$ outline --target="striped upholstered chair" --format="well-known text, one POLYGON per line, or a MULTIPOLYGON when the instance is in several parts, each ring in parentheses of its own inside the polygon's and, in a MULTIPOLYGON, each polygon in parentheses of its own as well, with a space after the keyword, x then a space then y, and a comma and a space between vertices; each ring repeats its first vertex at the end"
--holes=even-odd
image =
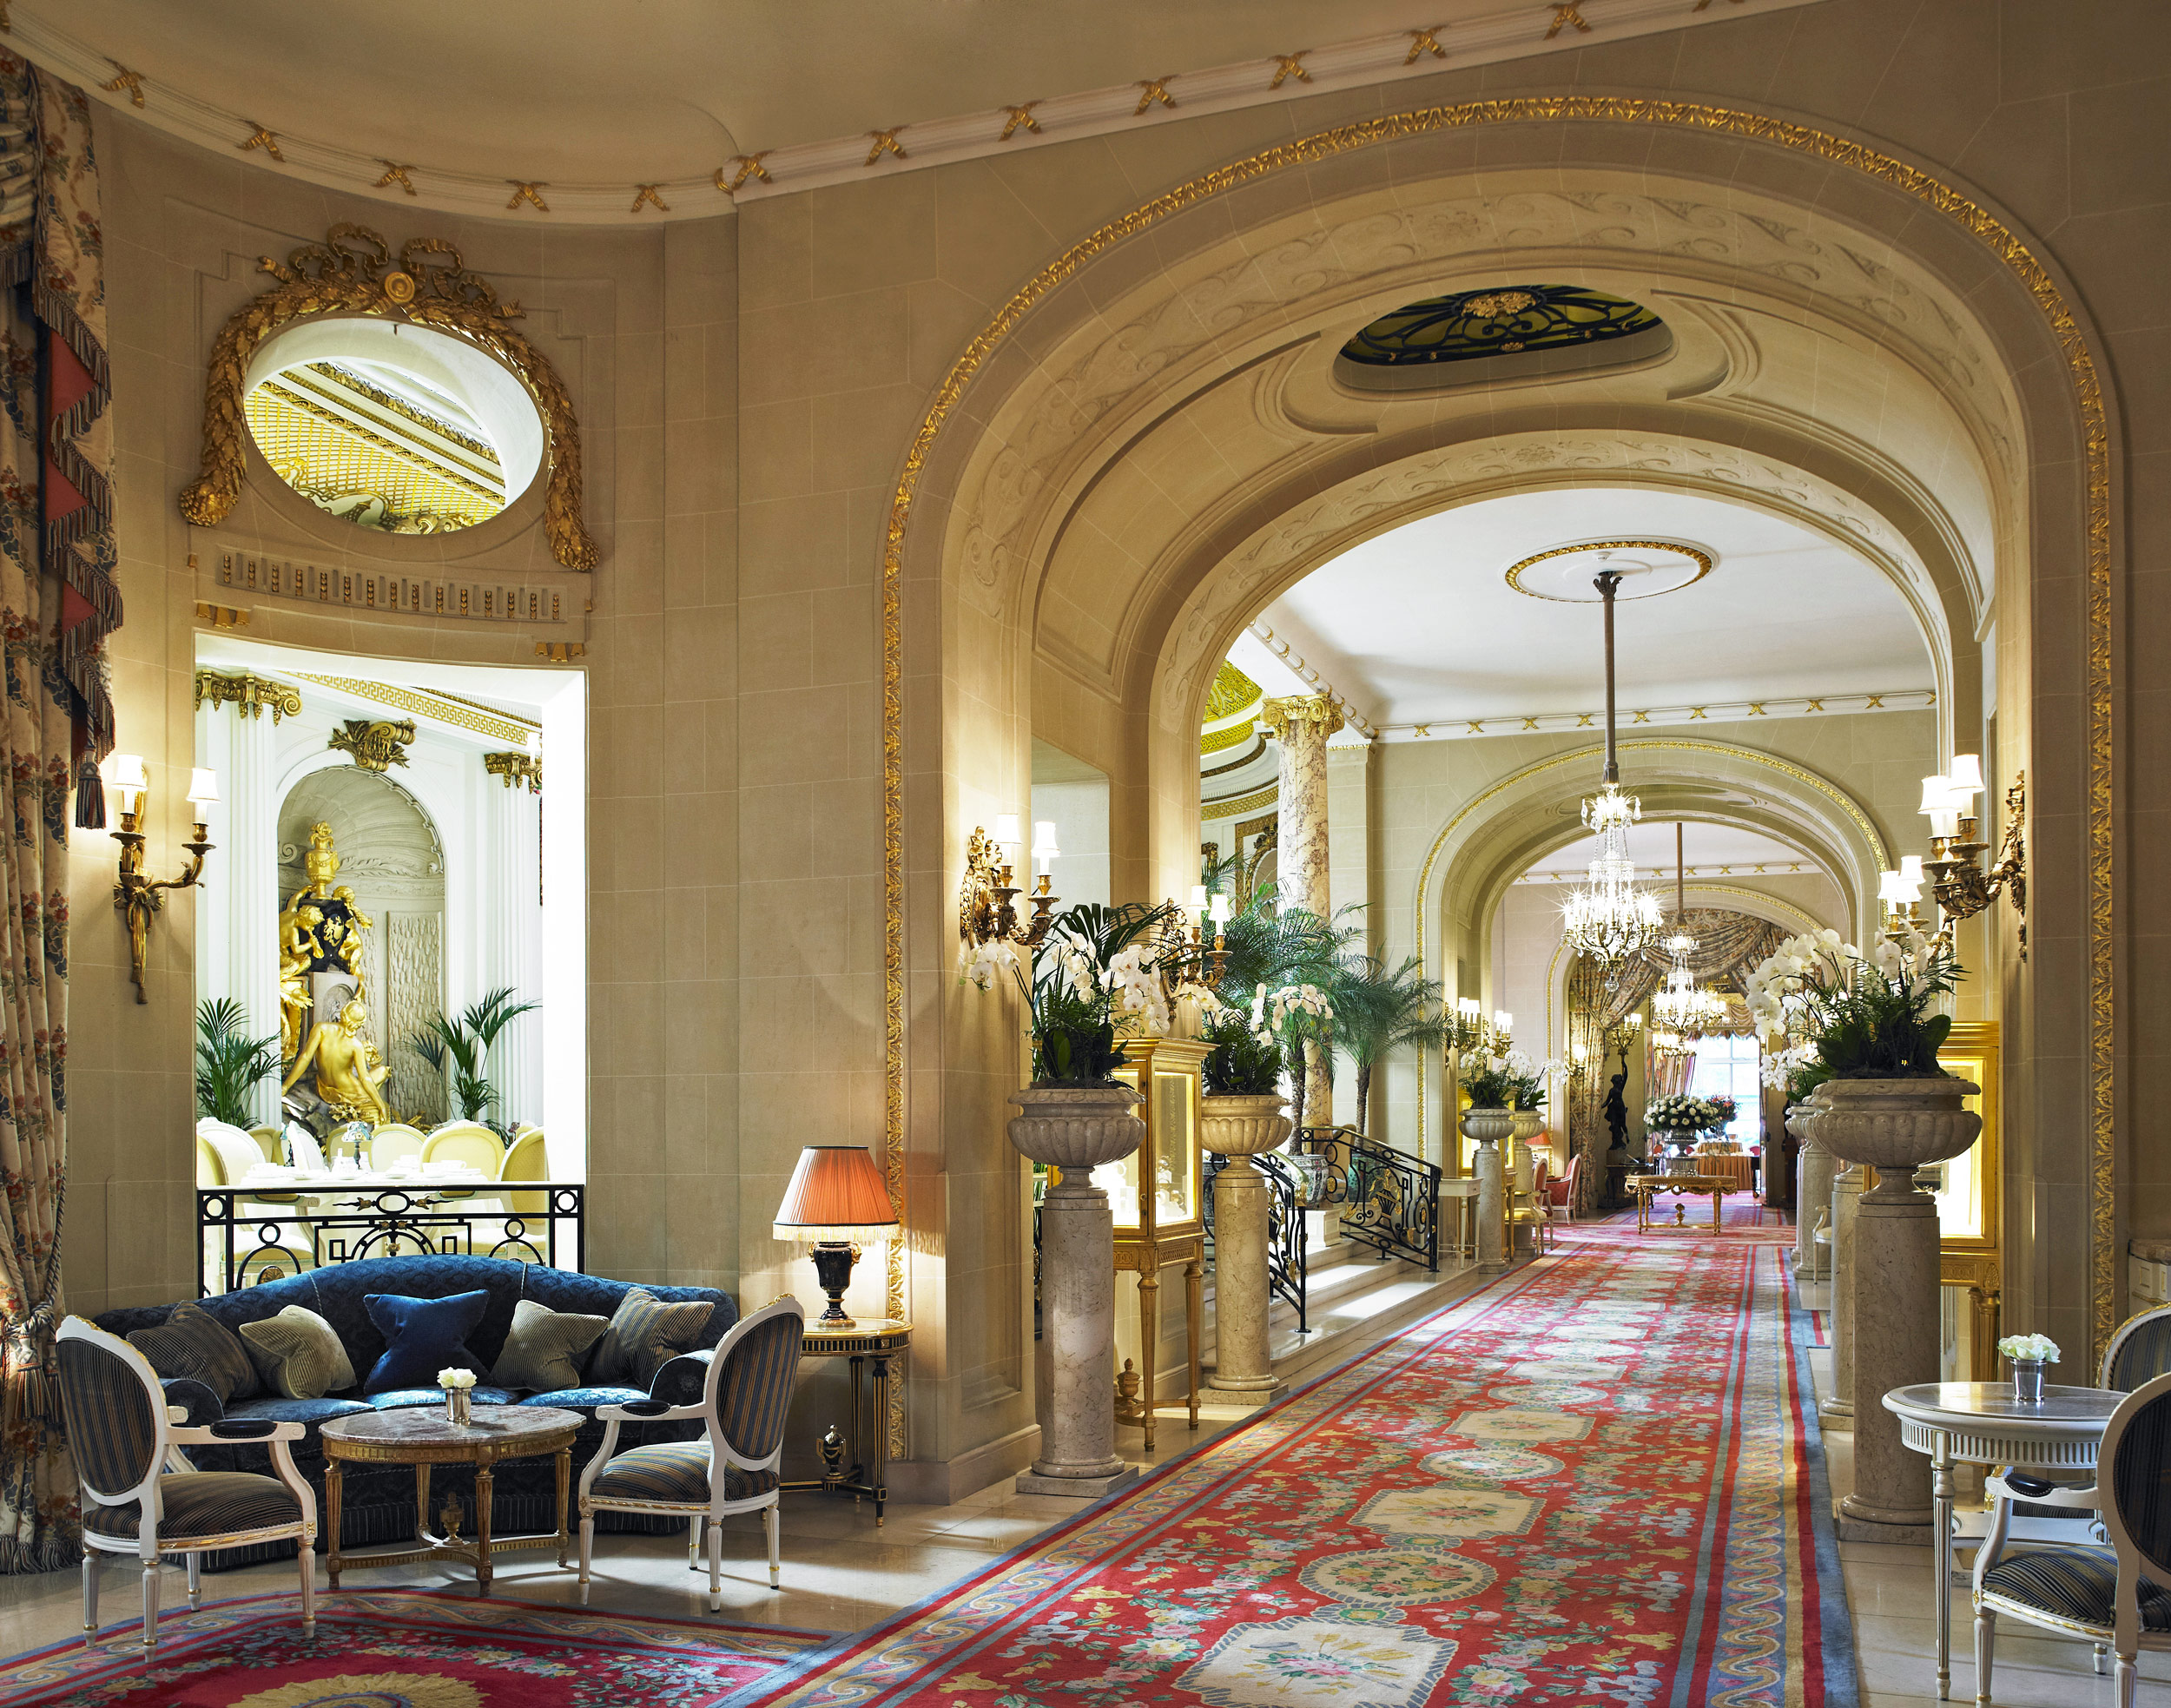
POLYGON ((707 1356, 710 1361, 700 1402, 673 1407, 654 1401, 597 1408, 595 1416, 608 1425, 601 1448, 583 1472, 579 1487, 579 1588, 582 1605, 588 1601, 596 1512, 605 1510, 689 1519, 694 1547, 707 1540, 709 1611, 722 1608, 722 1518, 757 1509, 764 1513, 771 1588, 781 1587, 780 1474, 782 1439, 803 1334, 803 1307, 788 1297, 753 1313, 735 1326, 707 1356), (701 1421, 704 1436, 693 1441, 658 1443, 616 1453, 620 1423, 631 1421, 701 1421))
POLYGON ((2031 1479, 1991 1478, 1996 1500, 1991 1532, 1976 1555, 1973 1579, 1977 1702, 1990 1704, 1996 1619, 2003 1614, 2114 1652, 2118 1708, 2131 1708, 2135 1699, 2138 1651, 2171 1652, 2171 1374, 2153 1377, 2125 1397, 2108 1423, 2099 1451, 2097 1495, 2110 1546, 2047 1547, 2004 1556, 2003 1545, 2015 1499, 2037 1498, 2031 1479))
POLYGON ((292 1462, 287 1444, 304 1434, 301 1423, 240 1421, 187 1428, 172 1421, 158 1378, 139 1350, 79 1317, 69 1317, 57 1333, 62 1396, 68 1438, 81 1482, 84 1550, 82 1566, 86 1645, 97 1641, 98 1556, 102 1553, 133 1555, 142 1562, 143 1645, 147 1656, 156 1651, 161 1560, 175 1553, 185 1557, 190 1606, 200 1606, 202 1553, 293 1539, 298 1541, 304 1632, 313 1634, 313 1546, 318 1524, 314 1494, 292 1462), (181 1450, 188 1446, 229 1445, 240 1440, 268 1444, 277 1475, 193 1471, 181 1450))

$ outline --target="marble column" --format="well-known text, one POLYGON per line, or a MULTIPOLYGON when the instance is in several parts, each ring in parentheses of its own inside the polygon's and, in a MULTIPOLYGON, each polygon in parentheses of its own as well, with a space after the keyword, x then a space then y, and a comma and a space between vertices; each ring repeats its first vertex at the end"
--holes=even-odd
POLYGON ((1501 1273, 1508 1267, 1506 1240, 1503 1163, 1498 1143, 1479 1143, 1475 1146, 1474 1168, 1478 1184, 1476 1204, 1477 1230, 1477 1267, 1479 1273, 1501 1273))
POLYGON ((1041 1295, 1043 1332, 1050 1354, 1052 1390, 1040 1457, 1015 1480, 1016 1492, 1096 1498, 1138 1480, 1138 1467, 1126 1465, 1115 1449, 1114 1358, 1115 1277, 1112 1212, 1106 1191, 1091 1183, 1091 1170, 1065 1168, 1041 1205, 1041 1295))
MULTIPOLYGON (((1276 868, 1279 904, 1285 908, 1302 908, 1323 920, 1332 916, 1329 870, 1329 796, 1326 755, 1329 738, 1344 726, 1341 710, 1329 696, 1313 695, 1266 698, 1259 718, 1277 742, 1279 752, 1276 868)), ((1331 1088, 1317 1046, 1306 1045, 1304 1118, 1306 1125, 1328 1125, 1332 1122, 1331 1088)))
POLYGON ((1264 1403, 1278 1397, 1286 1388, 1271 1369, 1269 1323, 1271 1299, 1269 1280, 1270 1191, 1266 1179, 1248 1155, 1231 1155, 1226 1167, 1213 1177, 1216 1368, 1207 1385, 1217 1394, 1264 1403))
POLYGON ((1911 1169, 1876 1170, 1876 1187, 1860 1197, 1850 1261, 1853 1314, 1854 1489, 1839 1502, 1839 1532, 1843 1540, 1917 1543, 1932 1540, 1931 1482, 1924 1456, 1902 1443, 1899 1419, 1882 1405, 1881 1397, 1894 1388, 1937 1382, 1939 1369, 1939 1235, 1936 1202, 1916 1187, 1911 1169))
MULTIPOLYGON (((273 1035, 280 1032, 278 919, 280 910, 276 726, 284 716, 300 714, 300 693, 287 684, 251 676, 199 671, 196 721, 197 764, 216 770, 221 800, 207 828, 214 847, 195 896, 197 994, 200 999, 231 997, 241 1004, 250 1036, 273 1035)), ((261 1122, 277 1122, 277 1082, 266 1081, 251 1095, 252 1113, 261 1122)))
MULTIPOLYGON (((530 775, 540 780, 540 766, 524 753, 485 755, 485 777, 478 787, 482 973, 476 997, 498 986, 513 989, 517 1001, 542 999, 540 790, 531 787, 530 775)), ((501 1098, 492 1114, 509 1124, 543 1123, 544 1027, 541 1013, 531 1013, 511 1022, 490 1052, 490 1076, 501 1098)))
POLYGON ((1857 1277, 1854 1256, 1857 1214, 1870 1171, 1859 1164, 1849 1164, 1834 1174, 1832 1184, 1830 1254, 1830 1321, 1832 1380, 1831 1391, 1819 1406, 1819 1420, 1825 1428, 1844 1431, 1855 1427, 1855 1370, 1857 1277))

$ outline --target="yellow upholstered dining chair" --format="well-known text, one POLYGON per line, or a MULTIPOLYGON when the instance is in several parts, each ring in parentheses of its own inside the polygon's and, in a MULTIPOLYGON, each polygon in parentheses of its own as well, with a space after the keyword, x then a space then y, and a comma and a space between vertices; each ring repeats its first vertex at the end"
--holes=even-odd
POLYGON ((803 1336, 803 1307, 789 1297, 759 1309, 733 1326, 713 1351, 701 1401, 674 1407, 657 1401, 597 1407, 594 1416, 607 1424, 602 1447, 583 1472, 579 1485, 579 1595, 584 1606, 589 1595, 596 1512, 616 1511, 685 1517, 693 1526, 696 1546, 706 1533, 710 1612, 722 1606, 722 1518, 756 1510, 763 1512, 771 1588, 781 1588, 780 1473, 782 1439, 803 1336), (624 1421, 700 1421, 705 1428, 701 1440, 653 1444, 617 1453, 619 1428, 624 1421))
POLYGON ((455 1161, 467 1164, 487 1179, 497 1180, 505 1155, 505 1145, 494 1131, 477 1121, 452 1121, 439 1126, 426 1138, 419 1152, 421 1163, 455 1161))
POLYGON ((426 1135, 419 1129, 403 1123, 387 1123, 373 1128, 368 1148, 368 1165, 372 1170, 381 1172, 401 1163, 419 1163, 426 1141, 426 1135))
MULTIPOLYGON (((548 1164, 544 1129, 531 1126, 519 1132, 505 1152, 498 1174, 500 1182, 541 1181, 548 1179, 548 1164)), ((517 1192, 508 1195, 509 1210, 514 1216, 534 1217, 545 1213, 548 1196, 542 1192, 517 1192)))
MULTIPOLYGON (((294 1195, 235 1192, 234 1215, 253 1218, 234 1234, 241 1268, 235 1280, 243 1287, 268 1277, 263 1272, 285 1262, 297 1274, 313 1267, 314 1239, 307 1218, 281 1219, 271 1224, 267 1238, 266 1217, 294 1212, 298 1204, 294 1195)), ((197 1123, 197 1186, 210 1189, 239 1188, 262 1159, 254 1138, 242 1131, 208 1118, 197 1123)), ((213 1291, 226 1291, 223 1275, 207 1274, 206 1283, 213 1291)), ((206 1263, 216 1263, 216 1254, 205 1251, 206 1263)))
POLYGON ((201 1606, 201 1554, 290 1539, 297 1540, 304 1633, 314 1634, 313 1574, 317 1513, 313 1490, 294 1466, 288 1446, 306 1433, 301 1422, 238 1419, 193 1428, 173 1422, 158 1380, 142 1353, 79 1317, 64 1320, 57 1334, 61 1394, 68 1440, 80 1481, 83 1544, 82 1585, 86 1645, 96 1642, 99 1554, 133 1555, 142 1562, 142 1642, 147 1657, 156 1652, 161 1560, 167 1555, 184 1555, 191 1607, 201 1606), (190 1446, 230 1445, 240 1441, 267 1444, 276 1474, 195 1472, 179 1450, 190 1446))
POLYGON ((268 1125, 258 1125, 247 1129, 250 1137, 255 1140, 266 1160, 275 1164, 284 1163, 284 1158, 280 1129, 268 1125))

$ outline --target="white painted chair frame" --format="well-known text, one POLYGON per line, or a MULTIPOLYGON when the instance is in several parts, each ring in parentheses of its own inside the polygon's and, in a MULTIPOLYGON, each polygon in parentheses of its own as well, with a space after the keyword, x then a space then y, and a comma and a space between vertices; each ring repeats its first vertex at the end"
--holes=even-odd
POLYGON ((785 1297, 736 1322, 713 1350, 701 1401, 660 1412, 631 1412, 620 1406, 597 1407, 593 1416, 607 1424, 603 1444, 583 1472, 578 1487, 579 1533, 578 1592, 581 1606, 588 1605, 596 1510, 622 1511, 663 1516, 685 1516, 690 1520, 690 1554, 697 1556, 702 1541, 706 1540, 709 1611, 722 1607, 722 1518, 745 1512, 763 1512, 770 1587, 781 1589, 781 1487, 736 1502, 724 1498, 727 1470, 781 1473, 782 1442, 766 1458, 754 1461, 740 1457, 725 1439, 716 1420, 721 1380, 735 1345, 758 1326, 788 1313, 804 1320, 804 1308, 795 1299, 785 1297), (622 1421, 649 1422, 702 1421, 711 1448, 709 1497, 706 1504, 594 1498, 591 1485, 615 1454, 622 1421))
MULTIPOLYGON (((2139 1650, 2171 1653, 2171 1632, 2142 1630, 2138 1593, 2143 1577, 2166 1575, 2141 1550, 2129 1533, 2115 1498, 2106 1498, 2096 1486, 2083 1489, 2056 1488, 2039 1495, 2012 1489, 2001 1474, 1986 1479, 1986 1491, 1994 1502, 1991 1530, 1976 1555, 1973 1569, 1974 1634, 1977 1705, 1990 1705, 1997 1615, 2002 1614, 2095 1645, 2095 1671, 2101 1674, 2106 1644, 2114 1657, 2117 1708, 2134 1708, 2138 1678, 2136 1661, 2139 1650), (2014 1501, 2095 1512, 2119 1564, 2111 1626, 2105 1627, 2058 1618, 1984 1589, 1984 1580, 2003 1551, 2014 1501)), ((2114 1476, 2120 1444, 2132 1420, 2155 1399, 2171 1397, 2171 1374, 2163 1375, 2128 1394, 2107 1424, 2097 1457, 2099 1479, 2114 1476)))
POLYGON ((135 1541, 83 1530, 82 1586, 86 1647, 98 1642, 98 1553, 134 1555, 142 1561, 142 1645, 147 1659, 156 1652, 162 1556, 173 1553, 184 1555, 190 1609, 201 1607, 201 1554, 292 1538, 299 1540, 300 1589, 305 1636, 313 1636, 315 1616, 313 1580, 318 1519, 314 1494, 292 1461, 289 1445, 307 1433, 300 1422, 280 1421, 270 1434, 245 1437, 246 1443, 268 1445, 278 1480, 298 1497, 300 1520, 228 1533, 162 1543, 156 1533, 162 1513, 159 1480, 166 1474, 193 1472, 183 1448, 237 1445, 236 1439, 217 1436, 207 1427, 185 1427, 175 1415, 182 1408, 167 1406, 158 1378, 142 1355, 127 1342, 77 1316, 63 1320, 56 1339, 87 1341, 115 1355, 134 1370, 145 1387, 156 1434, 150 1470, 140 1484, 124 1490, 102 1492, 77 1478, 84 1506, 113 1507, 139 1502, 139 1535, 135 1541))

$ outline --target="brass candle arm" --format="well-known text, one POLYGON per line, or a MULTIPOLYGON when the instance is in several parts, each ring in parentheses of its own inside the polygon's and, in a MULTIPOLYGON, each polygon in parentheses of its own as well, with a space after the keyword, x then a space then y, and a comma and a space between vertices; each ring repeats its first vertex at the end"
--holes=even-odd
POLYGON ((2024 774, 2018 774, 2006 793, 2006 827, 1996 861, 1986 872, 1978 862, 1990 846, 1976 840, 1979 821, 1972 814, 1959 815, 1953 836, 1932 838, 1932 855, 1923 862, 1935 900, 1946 919, 1943 933, 1949 941, 1951 925, 1985 910, 2001 894, 2009 896, 2019 918, 2019 955, 2027 959, 2025 822, 2026 808, 2024 774))
POLYGON ((138 1005, 148 1003, 145 980, 151 918, 162 910, 162 891, 197 887, 206 854, 215 846, 208 841, 207 822, 195 821, 192 839, 182 844, 189 855, 179 877, 170 880, 152 880, 144 872, 146 836, 140 826, 148 804, 148 789, 139 793, 135 809, 122 812, 120 828, 109 834, 122 845, 114 896, 115 907, 126 923, 129 939, 131 973, 138 1005))

